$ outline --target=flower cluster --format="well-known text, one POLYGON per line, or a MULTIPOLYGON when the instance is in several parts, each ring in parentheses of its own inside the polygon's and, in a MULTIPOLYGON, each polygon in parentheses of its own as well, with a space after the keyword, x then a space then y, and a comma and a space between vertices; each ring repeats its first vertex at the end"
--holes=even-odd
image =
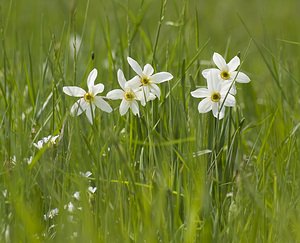
POLYGON ((117 78, 121 89, 115 89, 107 93, 106 97, 96 96, 104 90, 104 85, 100 83, 96 85, 94 83, 97 76, 97 70, 93 68, 87 79, 88 92, 79 87, 73 86, 67 86, 63 87, 63 92, 68 95, 79 98, 71 108, 71 115, 80 115, 85 111, 87 117, 91 124, 93 124, 93 119, 95 116, 95 108, 97 107, 102 110, 109 113, 113 110, 111 107, 103 98, 114 100, 121 99, 121 103, 119 107, 119 111, 121 115, 125 115, 130 108, 134 115, 139 116, 139 109, 138 102, 140 102, 142 106, 145 106, 147 102, 160 97, 161 92, 157 84, 170 80, 173 78, 172 74, 165 72, 161 72, 154 74, 154 69, 150 64, 146 64, 142 70, 141 66, 133 59, 129 57, 127 59, 129 64, 136 74, 133 78, 127 81, 122 70, 119 69, 117 73, 117 78))
POLYGON ((203 98, 203 100, 199 102, 198 109, 199 113, 205 113, 211 111, 216 118, 221 119, 225 116, 225 106, 234 107, 236 102, 234 95, 236 95, 236 91, 235 82, 244 83, 250 82, 250 78, 245 74, 237 70, 240 65, 240 60, 238 56, 234 56, 228 64, 225 60, 219 53, 213 53, 213 60, 217 68, 212 68, 203 70, 202 73, 203 77, 207 80, 207 88, 199 88, 191 92, 191 95, 196 98, 203 98))
POLYGON ((48 135, 50 136, 44 137, 40 140, 36 142, 38 143, 33 143, 33 144, 36 148, 40 150, 41 149, 46 145, 51 145, 56 144, 58 139, 60 135, 55 135, 57 136, 48 135))

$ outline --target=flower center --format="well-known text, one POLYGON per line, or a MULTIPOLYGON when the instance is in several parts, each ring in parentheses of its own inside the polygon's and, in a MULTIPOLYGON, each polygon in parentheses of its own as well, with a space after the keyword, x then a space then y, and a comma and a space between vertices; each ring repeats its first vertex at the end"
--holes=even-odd
POLYGON ((227 80, 230 78, 230 74, 226 71, 222 71, 220 75, 222 79, 227 80))
POLYGON ((213 102, 219 102, 221 98, 221 96, 219 92, 214 92, 213 94, 212 92, 211 99, 213 102))
POLYGON ((91 103, 93 101, 94 97, 92 94, 88 93, 87 92, 84 96, 84 100, 89 103, 91 103))
POLYGON ((130 90, 129 90, 125 92, 124 95, 125 100, 130 101, 134 100, 135 96, 135 94, 130 90))
POLYGON ((142 85, 145 86, 149 85, 150 81, 151 80, 147 77, 142 77, 141 80, 142 85))

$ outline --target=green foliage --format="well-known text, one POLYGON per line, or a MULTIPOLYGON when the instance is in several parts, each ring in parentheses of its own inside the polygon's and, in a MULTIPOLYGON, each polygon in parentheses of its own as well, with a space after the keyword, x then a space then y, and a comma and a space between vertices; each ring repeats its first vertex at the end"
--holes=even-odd
POLYGON ((0 1, 0 156, 2 163, 0 169, 0 242, 245 242, 300 242, 299 138, 300 116, 299 110, 300 76, 298 15, 299 4, 296 0, 282 1, 198 1, 190 0, 160 1, 142 0, 84 1, 68 0, 38 1, 0 1), (62 87, 66 85, 85 87, 88 73, 95 67, 99 72, 97 80, 105 85, 104 94, 117 87, 117 70, 121 68, 128 79, 134 75, 125 59, 130 56, 142 64, 151 63, 157 71, 165 70, 173 74, 174 79, 161 85, 161 100, 155 100, 140 108, 141 118, 128 114, 121 117, 118 112, 118 102, 110 101, 115 110, 111 115, 97 110, 94 124, 90 125, 84 114, 78 117, 70 116, 70 107, 76 101, 62 93, 62 87), (216 50, 228 59, 240 53, 243 69, 252 80, 249 84, 237 84, 237 107, 227 110, 224 120, 217 120, 209 113, 200 115, 197 110, 197 100, 191 98, 190 91, 206 83, 200 72, 211 65, 211 56, 216 50), (55 145, 51 143, 39 150, 32 145, 47 135, 60 135, 55 145), (70 42, 72 36, 83 41, 76 51, 70 42), (83 176, 89 170, 93 175, 83 176), (74 196, 77 191, 81 197, 74 196))

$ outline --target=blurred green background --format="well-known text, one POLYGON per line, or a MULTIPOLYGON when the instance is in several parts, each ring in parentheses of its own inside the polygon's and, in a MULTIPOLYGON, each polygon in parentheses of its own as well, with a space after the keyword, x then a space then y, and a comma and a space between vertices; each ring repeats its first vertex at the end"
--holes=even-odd
POLYGON ((55 239, 59 242, 74 232, 79 232, 81 242, 92 242, 96 240, 139 242, 146 239, 179 242, 196 242, 200 240, 208 242, 299 242, 300 215, 299 168, 300 44, 299 20, 300 0, 218 1, 185 0, 151 1, 114 0, 110 1, 34 0, 0 0, 0 82, 1 94, 0 107, 1 143, 0 154, 2 161, 0 188, 2 192, 8 188, 8 196, 0 195, 0 207, 1 241, 8 235, 17 242, 55 239), (68 111, 75 100, 62 94, 62 86, 71 85, 86 87, 86 77, 94 66, 99 70, 97 81, 105 84, 105 93, 117 87, 116 72, 120 67, 128 78, 133 76, 126 59, 129 55, 142 64, 152 63, 157 71, 170 71, 175 79, 162 86, 162 98, 143 109, 142 120, 129 116, 120 118, 116 110, 112 115, 97 113, 95 126, 89 127, 85 116, 70 118, 68 111), (198 100, 190 98, 190 91, 206 83, 200 72, 212 64, 211 59, 214 52, 218 52, 229 60, 239 53, 243 62, 241 68, 251 79, 251 83, 238 85, 237 106, 219 126, 226 139, 221 148, 220 162, 234 161, 236 177, 220 186, 233 195, 225 198, 221 205, 215 205, 213 195, 207 169, 209 158, 195 154, 213 144, 212 132, 214 123, 209 114, 197 114, 198 100), (79 220, 63 228, 69 216, 63 205, 73 199, 74 190, 85 191, 88 185, 97 186, 96 197, 83 196, 81 203, 83 209, 73 216, 79 220), (63 137, 56 147, 39 152, 31 144, 44 136, 64 132, 63 137), (45 223, 42 216, 56 206, 62 212, 57 220, 45 223), (70 42, 75 33, 82 41, 78 54, 74 56, 70 42), (79 176, 79 171, 92 170, 94 178, 89 182, 79 176), (36 165, 29 167, 22 159, 34 156, 36 165), (53 222, 57 224, 57 238, 53 237, 51 227, 53 222), (23 162, 13 164, 12 159, 14 155, 23 162), (145 162, 145 169, 136 165, 145 162))

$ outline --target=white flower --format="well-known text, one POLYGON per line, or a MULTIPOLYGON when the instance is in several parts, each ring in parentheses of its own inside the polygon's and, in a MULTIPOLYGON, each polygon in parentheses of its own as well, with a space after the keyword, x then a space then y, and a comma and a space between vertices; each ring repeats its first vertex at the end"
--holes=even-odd
POLYGON ((46 220, 50 218, 51 219, 52 219, 56 216, 57 216, 59 212, 58 208, 53 208, 55 209, 51 209, 48 213, 44 215, 44 219, 46 220))
POLYGON ((88 189, 89 192, 93 194, 96 192, 97 188, 98 187, 95 187, 89 186, 88 189))
POLYGON ((116 89, 111 91, 107 93, 106 97, 113 100, 118 99, 122 99, 119 109, 119 111, 122 116, 126 114, 129 108, 131 109, 134 115, 138 115, 139 117, 139 109, 137 99, 138 101, 141 97, 141 92, 143 91, 139 91, 139 78, 135 77, 131 80, 127 82, 124 76, 124 73, 119 69, 117 73, 118 79, 119 84, 122 89, 116 89))
POLYGON ((221 80, 230 81, 230 82, 235 81, 241 83, 246 83, 250 82, 250 78, 245 74, 239 71, 236 71, 240 64, 240 60, 238 56, 233 57, 228 64, 225 60, 220 54, 214 52, 213 56, 213 60, 218 69, 216 68, 206 69, 202 71, 202 75, 206 78, 207 78, 209 71, 214 70, 218 71, 218 75, 221 80))
POLYGON ((8 194, 8 193, 7 189, 6 189, 2 191, 3 196, 6 198, 8 194))
POLYGON ((76 200, 80 200, 80 193, 81 192, 77 191, 73 194, 73 196, 76 200))
POLYGON ((41 149, 47 144, 51 145, 56 144, 57 140, 59 137, 59 135, 54 136, 50 135, 48 136, 43 138, 36 143, 33 143, 34 146, 40 150, 41 149))
POLYGON ((88 171, 87 172, 83 173, 85 172, 79 172, 79 173, 82 177, 89 178, 92 174, 92 172, 88 171))
POLYGON ((235 106, 235 97, 231 94, 229 92, 230 87, 230 83, 226 83, 221 81, 218 77, 218 72, 213 70, 208 73, 207 79, 207 83, 208 87, 206 88, 199 88, 191 92, 191 96, 198 98, 205 98, 199 102, 198 109, 199 113, 204 113, 208 112, 212 110, 214 117, 221 119, 224 117, 225 111, 225 106, 231 107, 235 106))
POLYGON ((135 71, 139 78, 140 85, 142 88, 142 92, 141 103, 144 107, 146 103, 146 102, 152 100, 156 97, 160 98, 160 88, 156 85, 158 84, 167 81, 171 80, 173 78, 172 74, 171 74, 167 72, 161 72, 154 74, 153 75, 154 70, 152 66, 150 64, 146 64, 142 70, 141 66, 133 59, 129 57, 127 59, 129 64, 134 71, 135 71))
POLYGON ((85 111, 88 119, 91 124, 93 124, 93 119, 95 116, 95 108, 97 107, 102 110, 109 113, 113 110, 108 103, 104 101, 102 97, 96 95, 104 91, 104 85, 100 83, 95 86, 94 82, 97 76, 97 70, 93 69, 90 73, 87 79, 88 92, 81 88, 76 86, 67 86, 63 87, 63 92, 69 96, 80 97, 74 104, 71 108, 71 114, 75 116, 75 115, 79 116, 81 114, 85 111))
POLYGON ((32 163, 33 157, 31 156, 28 158, 23 159, 28 163, 26 164, 30 165, 32 163))
POLYGON ((66 209, 70 212, 73 212, 75 208, 72 202, 69 202, 68 204, 64 206, 64 209, 66 209))

